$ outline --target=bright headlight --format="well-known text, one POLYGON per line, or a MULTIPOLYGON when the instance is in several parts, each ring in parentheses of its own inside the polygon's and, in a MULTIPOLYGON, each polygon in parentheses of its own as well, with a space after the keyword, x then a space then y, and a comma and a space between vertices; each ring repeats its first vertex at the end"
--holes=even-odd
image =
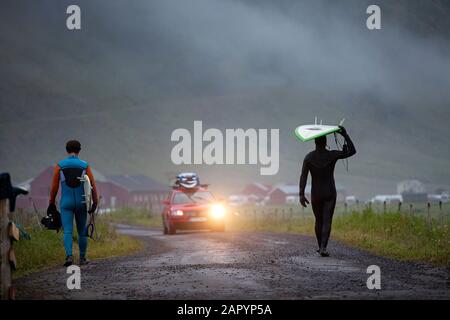
POLYGON ((218 204, 213 204, 211 208, 211 213, 214 218, 223 218, 225 214, 225 209, 222 205, 218 204))
POLYGON ((183 216, 183 211, 181 210, 174 210, 170 213, 174 216, 183 216))

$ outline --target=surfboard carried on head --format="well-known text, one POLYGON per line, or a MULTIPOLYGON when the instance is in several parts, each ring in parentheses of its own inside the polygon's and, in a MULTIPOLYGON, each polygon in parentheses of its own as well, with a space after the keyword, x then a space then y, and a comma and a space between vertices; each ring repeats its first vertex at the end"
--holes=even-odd
POLYGON ((315 119, 315 124, 308 125, 304 125, 297 127, 294 131, 296 137, 299 141, 304 142, 313 140, 320 137, 325 136, 329 134, 337 132, 340 130, 339 126, 341 126, 345 119, 344 119, 337 125, 323 125, 321 120, 321 124, 317 124, 317 116, 315 119))

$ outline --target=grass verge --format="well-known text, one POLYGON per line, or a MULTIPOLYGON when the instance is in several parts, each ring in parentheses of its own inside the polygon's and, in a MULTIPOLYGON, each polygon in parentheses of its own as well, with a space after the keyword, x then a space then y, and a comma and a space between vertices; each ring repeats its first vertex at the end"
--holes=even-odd
MULTIPOLYGON (((13 274, 14 278, 18 278, 34 272, 42 270, 51 267, 60 265, 64 262, 65 254, 63 244, 63 236, 61 231, 58 235, 55 231, 47 230, 43 230, 36 226, 33 226, 25 229, 31 234, 31 240, 21 240, 14 244, 14 248, 18 263, 18 268, 13 274)), ((139 251, 144 246, 139 240, 123 235, 117 234, 114 228, 105 217, 101 216, 96 222, 96 240, 89 239, 88 250, 87 255, 89 259, 98 259, 126 255, 139 251)), ((74 236, 74 249, 73 253, 76 264, 78 255, 77 236, 75 231, 74 236)))

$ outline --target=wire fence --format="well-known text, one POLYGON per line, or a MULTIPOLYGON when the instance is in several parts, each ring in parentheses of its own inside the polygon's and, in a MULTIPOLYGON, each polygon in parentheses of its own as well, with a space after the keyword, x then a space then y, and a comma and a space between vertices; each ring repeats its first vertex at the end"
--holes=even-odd
POLYGON ((26 209, 18 208, 15 212, 11 214, 15 222, 16 222, 24 227, 36 229, 34 228, 42 229, 43 227, 40 222, 41 220, 46 214, 44 211, 33 210, 31 209, 26 209))
MULTIPOLYGON (((336 204, 335 215, 344 215, 367 210, 380 214, 387 213, 399 213, 414 216, 419 216, 440 221, 450 217, 450 203, 435 202, 421 203, 389 203, 385 202, 381 203, 361 203, 357 202, 347 203, 340 202, 336 204)), ((310 204, 306 209, 299 205, 275 205, 255 206, 248 206, 230 207, 229 210, 232 215, 244 218, 265 218, 280 219, 284 220, 299 217, 305 218, 314 216, 310 204)))

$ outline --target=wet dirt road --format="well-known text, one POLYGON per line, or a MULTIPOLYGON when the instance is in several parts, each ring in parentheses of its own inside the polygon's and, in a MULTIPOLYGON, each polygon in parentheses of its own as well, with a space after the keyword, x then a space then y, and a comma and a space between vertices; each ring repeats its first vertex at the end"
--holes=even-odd
POLYGON ((132 256, 92 261, 89 265, 81 267, 81 290, 68 290, 66 286, 68 275, 63 267, 55 268, 19 279, 15 282, 18 299, 327 299, 450 299, 450 270, 421 264, 403 262, 377 257, 335 242, 329 244, 330 258, 319 257, 315 251, 315 240, 310 237, 291 234, 278 234, 258 232, 227 232, 223 233, 187 232, 165 237, 160 230, 118 225, 119 232, 137 237, 145 242, 145 250, 132 256), (381 270, 381 290, 367 290, 366 281, 369 276, 366 272, 369 265, 378 265, 381 270))

